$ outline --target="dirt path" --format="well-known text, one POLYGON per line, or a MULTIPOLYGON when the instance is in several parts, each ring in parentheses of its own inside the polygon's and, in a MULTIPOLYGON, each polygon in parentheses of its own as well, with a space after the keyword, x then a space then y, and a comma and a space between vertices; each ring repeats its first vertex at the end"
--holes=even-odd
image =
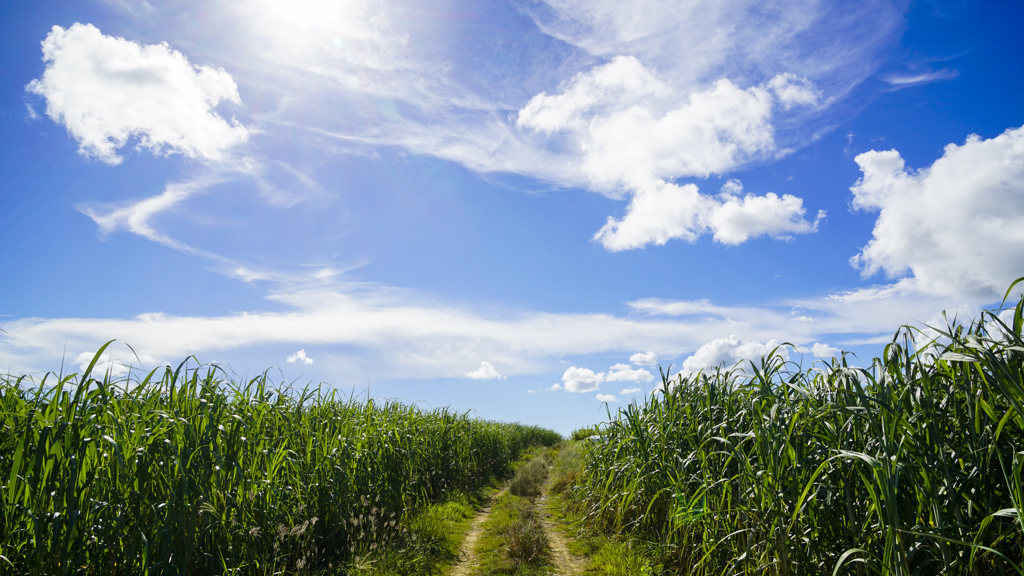
POLYGON ((586 558, 576 556, 569 551, 567 544, 569 540, 557 526, 549 509, 548 496, 551 482, 550 478, 544 485, 542 494, 537 501, 538 510, 541 515, 543 525, 549 540, 552 554, 551 559, 554 569, 553 574, 565 576, 570 576, 582 573, 586 563, 586 558))
POLYGON ((475 553, 476 544, 483 531, 483 525, 490 513, 494 502, 508 490, 506 486, 493 496, 488 504, 481 509, 474 518, 460 549, 458 560, 449 576, 469 576, 479 564, 475 553))
MULTIPOLYGON (((553 565, 550 574, 562 576, 573 576, 582 573, 587 559, 572 554, 569 550, 567 544, 570 540, 558 528, 549 507, 548 495, 551 482, 550 478, 543 487, 542 495, 534 502, 540 516, 551 547, 551 560, 553 565)), ((507 486, 494 495, 488 504, 480 510, 474 518, 460 549, 458 561, 448 576, 470 576, 479 566, 476 550, 476 546, 483 532, 483 526, 490 514, 494 502, 507 491, 507 486)))

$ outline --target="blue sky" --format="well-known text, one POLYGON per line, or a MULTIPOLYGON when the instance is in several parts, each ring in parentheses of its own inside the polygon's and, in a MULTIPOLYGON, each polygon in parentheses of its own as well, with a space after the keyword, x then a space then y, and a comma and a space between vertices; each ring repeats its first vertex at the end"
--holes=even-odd
POLYGON ((0 134, 0 261, 7 273, 0 295, 0 365, 13 375, 77 369, 104 341, 115 339, 101 367, 115 372, 177 363, 190 354, 245 377, 271 369, 278 382, 323 383, 353 393, 470 410, 485 418, 535 423, 568 432, 655 388, 659 366, 686 371, 756 357, 784 341, 789 359, 806 365, 844 349, 869 360, 903 323, 939 322, 942 310, 968 317, 999 301, 1010 281, 1024 274, 1024 61, 1019 35, 1024 9, 1019 2, 611 1, 410 2, 405 0, 190 2, 103 1, 88 2, 5 2, 0 9, 0 134))

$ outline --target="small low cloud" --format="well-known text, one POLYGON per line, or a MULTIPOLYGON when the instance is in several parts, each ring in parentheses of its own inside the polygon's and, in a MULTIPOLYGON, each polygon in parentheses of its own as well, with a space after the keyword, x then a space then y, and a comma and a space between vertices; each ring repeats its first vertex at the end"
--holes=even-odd
MULTIPOLYGON (((703 345, 691 356, 683 362, 682 373, 693 373, 705 368, 712 367, 724 364, 727 369, 742 361, 756 361, 780 345, 777 340, 770 340, 766 342, 744 341, 738 337, 734 335, 728 337, 715 339, 703 345)), ((789 358, 785 347, 779 349, 779 354, 785 358, 789 358)))
MULTIPOLYGON (((131 368, 139 368, 148 369, 165 363, 152 356, 145 354, 137 355, 133 352, 115 350, 109 347, 97 360, 91 373, 93 378, 102 378, 108 374, 113 378, 127 374, 131 368)), ((76 356, 74 362, 78 367, 80 373, 84 373, 97 354, 93 351, 87 351, 76 356)))
MULTIPOLYGON (((110 353, 104 353, 99 358, 94 366, 91 374, 94 377, 101 377, 108 373, 112 376, 118 376, 127 373, 128 369, 125 365, 113 359, 110 353)), ((83 374, 95 357, 95 352, 88 351, 80 354, 76 357, 75 362, 79 367, 81 373, 83 374)))
POLYGON ((816 343, 807 347, 798 347, 798 351, 803 354, 807 354, 824 359, 829 359, 837 356, 841 353, 840 349, 821 343, 816 343))
POLYGON ((629 395, 638 393, 643 391, 640 387, 628 387, 630 388, 626 388, 622 389, 620 393, 624 395, 629 395))
POLYGON ((658 357, 656 353, 649 351, 647 352, 642 352, 634 354, 630 357, 630 362, 635 365, 642 366, 653 366, 657 364, 658 357))
POLYGON ((476 370, 468 372, 464 375, 472 379, 481 380, 504 380, 506 377, 497 372, 495 368, 488 362, 482 361, 479 368, 476 370))
POLYGON ((554 389, 563 389, 569 392, 576 393, 580 393, 593 392, 598 390, 605 377, 605 373, 595 373, 593 370, 572 366, 563 373, 563 386, 554 389))
POLYGON ((312 358, 309 358, 306 354, 304 349, 302 349, 288 357, 286 361, 289 363, 307 364, 311 364, 314 362, 312 358))
POLYGON ((605 378, 606 382, 649 382, 653 380, 653 376, 647 370, 642 368, 638 369, 632 369, 628 364, 616 364, 610 368, 605 378))
POLYGON ((600 393, 596 395, 596 400, 600 402, 617 402, 617 398, 613 395, 601 394, 600 393))

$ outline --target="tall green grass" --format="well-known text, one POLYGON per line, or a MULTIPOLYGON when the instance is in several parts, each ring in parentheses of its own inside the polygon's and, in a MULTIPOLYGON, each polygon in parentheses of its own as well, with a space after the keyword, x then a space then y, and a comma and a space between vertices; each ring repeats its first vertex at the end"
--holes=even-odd
POLYGON ((51 374, 36 383, 27 378, 0 378, 0 574, 271 574, 334 571, 353 558, 366 555, 402 534, 402 523, 412 511, 451 492, 476 489, 510 472, 510 465, 526 447, 560 441, 558 434, 534 427, 477 420, 447 409, 429 411, 393 402, 356 402, 316 388, 276 390, 265 375, 237 383, 210 367, 156 370, 142 378, 93 377, 94 362, 83 374, 61 377, 51 374))
POLYGON ((741 370, 718 368, 705 373, 663 378, 665 391, 642 405, 625 406, 601 429, 599 442, 590 443, 582 472, 566 490, 591 525, 655 544, 671 572, 699 575, 768 574, 873 574, 906 576, 936 574, 1023 574, 1024 534, 1022 527, 1024 442, 1024 303, 1022 299, 1007 324, 988 311, 970 325, 950 324, 936 340, 924 342, 923 333, 905 326, 868 369, 852 367, 845 356, 823 367, 802 371, 774 352, 741 370))

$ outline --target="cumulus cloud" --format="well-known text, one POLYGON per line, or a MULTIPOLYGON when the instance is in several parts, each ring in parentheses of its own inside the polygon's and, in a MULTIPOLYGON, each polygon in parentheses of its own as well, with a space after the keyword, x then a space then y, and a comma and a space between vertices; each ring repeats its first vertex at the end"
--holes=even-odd
POLYGON ((617 402, 615 395, 601 394, 600 393, 596 395, 596 400, 600 402, 617 402))
POLYGON ((825 216, 825 210, 819 211, 814 222, 809 222, 803 218, 805 212, 802 199, 785 193, 781 198, 770 191, 764 196, 746 195, 741 198, 737 194, 743 189, 738 180, 732 180, 727 183, 719 197, 722 203, 709 215, 709 228, 714 231, 714 239, 724 244, 738 245, 750 238, 762 235, 769 235, 776 238, 788 238, 793 234, 803 234, 816 231, 819 223, 825 216))
POLYGON ((797 348, 798 352, 805 354, 809 354, 816 357, 824 359, 829 359, 838 356, 841 352, 841 350, 826 344, 816 342, 810 346, 801 346, 797 348))
MULTIPOLYGON (((118 361, 114 360, 110 353, 104 353, 99 358, 93 368, 92 377, 102 378, 107 374, 114 376, 119 376, 128 373, 128 367, 124 364, 118 361)), ((84 373, 95 357, 95 351, 88 351, 80 354, 76 357, 75 362, 79 367, 80 373, 84 373)))
MULTIPOLYGON (((125 376, 131 368, 146 368, 150 369, 165 363, 149 355, 143 354, 137 355, 131 350, 120 350, 110 346, 98 358, 91 373, 91 377, 101 379, 108 375, 112 377, 125 376)), ((96 356, 95 351, 87 351, 76 356, 74 362, 79 368, 79 374, 83 373, 96 356)))
POLYGON ((285 360, 289 363, 308 364, 313 364, 313 359, 307 356, 304 349, 301 349, 290 356, 285 360))
MULTIPOLYGON (((747 360, 755 362, 779 345, 778 340, 770 340, 766 342, 745 341, 734 335, 724 338, 718 338, 701 346, 695 353, 684 361, 682 368, 682 373, 692 373, 704 368, 712 367, 724 364, 727 369, 738 363, 747 360)), ((788 357, 786 348, 780 348, 779 353, 784 357, 788 357)))
POLYGON ((695 184, 679 184, 657 181, 636 191, 622 220, 610 217, 593 238, 611 252, 641 248, 649 244, 663 245, 673 239, 681 239, 693 243, 705 232, 712 232, 715 240, 726 245, 738 245, 753 237, 767 235, 780 239, 789 239, 792 235, 815 232, 826 212, 819 211, 815 220, 809 223, 804 217, 803 199, 787 194, 780 197, 771 192, 763 196, 747 195, 741 198, 731 192, 736 189, 736 181, 716 198, 701 193, 695 184))
POLYGON ((718 199, 701 193, 695 184, 678 185, 669 180, 682 177, 703 177, 722 173, 755 159, 774 157, 781 153, 775 143, 772 119, 775 109, 818 103, 818 91, 809 80, 790 74, 777 75, 764 85, 742 89, 727 79, 718 80, 708 90, 691 93, 685 103, 678 106, 673 88, 634 57, 622 56, 575 77, 559 95, 537 94, 519 112, 516 125, 546 134, 561 133, 568 145, 583 150, 582 167, 592 187, 615 197, 625 192, 632 197, 625 218, 611 218, 593 237, 610 251, 640 248, 650 243, 661 245, 674 238, 694 242, 701 234, 712 231, 717 242, 735 245, 762 234, 780 237, 815 231, 816 225, 805 220, 802 200, 791 195, 737 196, 736 183, 726 187, 718 199))
POLYGON ((750 159, 773 156, 778 152, 771 122, 773 110, 779 103, 776 93, 785 94, 788 102, 795 103, 806 90, 797 87, 788 77, 771 79, 781 87, 776 92, 762 85, 742 89, 727 79, 718 80, 707 90, 691 93, 682 105, 676 104, 678 95, 671 87, 634 57, 620 56, 608 63, 576 76, 560 94, 552 95, 543 92, 534 97, 519 111, 516 125, 545 133, 562 132, 584 151, 584 166, 593 186, 614 192, 619 186, 636 187, 653 178, 661 180, 689 176, 705 176, 725 172, 750 159))
POLYGON ((574 393, 583 393, 597 391, 605 378, 605 373, 596 373, 589 369, 572 366, 563 373, 561 389, 574 393))
POLYGON ((223 70, 191 64, 185 56, 165 44, 143 45, 121 38, 104 35, 91 24, 75 24, 67 29, 55 25, 42 44, 46 67, 42 77, 29 83, 25 89, 46 99, 48 116, 66 128, 79 143, 81 153, 113 165, 123 161, 117 152, 135 137, 137 147, 158 154, 180 153, 188 157, 219 160, 228 147, 248 140, 248 131, 236 121, 227 122, 213 109, 221 102, 241 103, 233 77, 223 70))
POLYGON ((605 378, 606 382, 641 382, 639 381, 649 382, 653 380, 653 376, 647 370, 642 368, 638 369, 632 369, 632 367, 626 364, 616 364, 611 367, 605 378))
POLYGON ((647 352, 641 352, 634 354, 630 357, 630 362, 635 365, 644 366, 653 366, 657 364, 657 354, 653 352, 649 351, 647 352))
POLYGON ((484 380, 506 379, 506 377, 497 372, 495 368, 488 362, 482 361, 479 368, 476 370, 468 372, 465 375, 471 379, 484 380))
POLYGON ((963 145, 948 144, 941 157, 930 166, 916 171, 906 169, 904 160, 896 150, 865 152, 855 158, 863 174, 852 188, 854 209, 879 212, 871 240, 850 262, 867 278, 882 271, 890 278, 902 277, 899 285, 925 294, 989 301, 999 298, 1012 281, 1019 276, 1024 253, 1024 128, 1012 128, 988 141, 972 134, 963 145))
POLYGON ((640 392, 643 390, 639 387, 629 387, 621 390, 620 394, 626 395, 635 394, 640 392))

